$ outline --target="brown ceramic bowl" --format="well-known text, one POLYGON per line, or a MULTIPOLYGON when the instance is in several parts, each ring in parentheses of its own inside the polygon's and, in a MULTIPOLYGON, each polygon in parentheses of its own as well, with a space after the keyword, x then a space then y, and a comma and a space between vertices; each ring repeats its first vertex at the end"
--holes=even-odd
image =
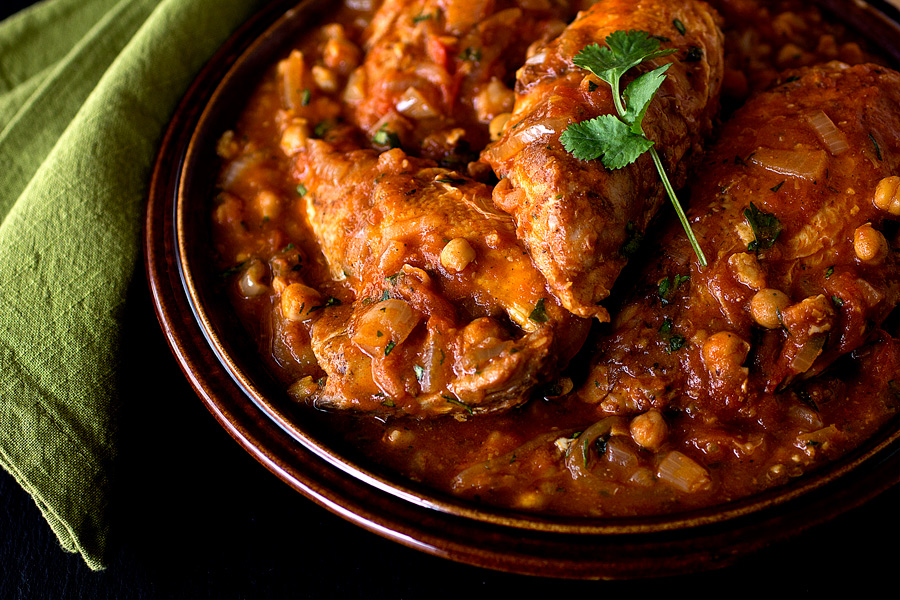
MULTIPOLYGON (((258 356, 256 347, 217 290, 209 250, 209 215, 219 168, 214 146, 219 135, 234 123, 248 96, 264 71, 289 49, 293 41, 328 12, 324 2, 275 1, 242 27, 207 64, 184 98, 166 134, 153 175, 145 226, 145 254, 149 281, 158 316, 181 367, 210 411, 242 446, 281 479, 327 509, 367 529, 411 547, 462 562, 517 573, 576 578, 615 578, 665 575, 723 566, 743 555, 825 521, 873 497, 900 480, 900 424, 895 422, 852 454, 785 487, 736 502, 699 511, 655 517, 606 519, 541 516, 476 506, 417 484, 373 465, 323 428, 317 421, 300 414, 258 356)), ((867 4, 831 0, 822 3, 839 12, 846 22, 865 32, 900 65, 900 26, 867 4)))

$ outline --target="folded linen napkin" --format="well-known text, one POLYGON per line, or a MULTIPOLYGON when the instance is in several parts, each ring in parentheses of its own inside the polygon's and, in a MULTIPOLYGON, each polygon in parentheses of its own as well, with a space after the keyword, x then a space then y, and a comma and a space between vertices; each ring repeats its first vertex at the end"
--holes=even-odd
POLYGON ((46 0, 0 23, 0 377, 0 462, 32 496, 65 549, 80 553, 91 569, 102 569, 108 528, 108 491, 116 457, 117 409, 122 399, 117 373, 122 314, 131 278, 144 276, 138 266, 142 210, 153 159, 166 124, 194 75, 226 37, 261 5, 264 0, 46 0))

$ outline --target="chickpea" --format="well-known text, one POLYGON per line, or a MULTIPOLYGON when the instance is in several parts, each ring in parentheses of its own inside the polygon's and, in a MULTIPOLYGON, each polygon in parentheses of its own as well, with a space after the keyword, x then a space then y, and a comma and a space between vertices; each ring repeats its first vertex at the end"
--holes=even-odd
POLYGON ((667 425, 661 413, 657 409, 652 409, 644 413, 636 416, 630 423, 630 432, 633 439, 638 445, 653 451, 658 450, 665 441, 668 433, 667 425))
POLYGON ((871 223, 866 223, 855 230, 854 237, 854 250, 858 259, 866 263, 880 263, 888 253, 889 249, 888 244, 883 234, 872 227, 871 223))
POLYGON ((880 180, 876 188, 873 199, 873 204, 881 210, 888 212, 894 216, 900 216, 900 176, 889 176, 880 180))
POLYGON ((321 295, 315 289, 299 283, 292 283, 285 288, 281 295, 281 308, 283 316, 288 320, 298 322, 309 320, 312 316, 312 309, 323 304, 321 295))
POLYGON ((265 220, 276 218, 280 212, 281 205, 281 201, 277 194, 269 190, 263 190, 258 193, 255 200, 259 214, 265 220))
POLYGON ((457 272, 463 271, 476 257, 476 252, 465 238, 458 237, 453 239, 445 245, 441 252, 440 257, 441 264, 449 270, 457 272))
POLYGON ((770 288, 766 288, 757 292, 751 300, 750 307, 751 315, 756 323, 767 329, 775 329, 781 326, 781 319, 780 314, 790 303, 790 298, 783 292, 779 290, 770 288))
POLYGON ((738 336, 728 331, 721 331, 707 338, 702 347, 702 359, 708 371, 715 376, 722 376, 733 371, 739 370, 746 359, 750 349, 750 344, 738 336))

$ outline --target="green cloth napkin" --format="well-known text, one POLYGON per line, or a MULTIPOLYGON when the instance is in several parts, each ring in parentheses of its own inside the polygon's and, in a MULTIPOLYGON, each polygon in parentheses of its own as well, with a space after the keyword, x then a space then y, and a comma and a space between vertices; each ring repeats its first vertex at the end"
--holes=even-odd
POLYGON ((153 159, 168 119, 196 72, 236 27, 258 9, 263 0, 46 0, 0 23, 0 351, 0 462, 31 494, 65 549, 80 553, 92 569, 102 569, 108 529, 109 484, 116 460, 117 406, 126 400, 117 378, 122 314, 131 278, 144 276, 138 266, 142 211, 153 159))

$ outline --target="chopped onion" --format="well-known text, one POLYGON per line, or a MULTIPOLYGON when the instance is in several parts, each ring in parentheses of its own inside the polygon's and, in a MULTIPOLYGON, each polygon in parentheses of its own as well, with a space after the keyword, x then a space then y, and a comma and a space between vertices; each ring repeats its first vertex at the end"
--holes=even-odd
POLYGON ((262 295, 268 291, 268 286, 263 282, 263 278, 267 275, 267 269, 265 264, 261 261, 257 259, 253 259, 249 264, 239 280, 239 288, 244 296, 249 298, 262 295))
POLYGON ((413 119, 422 119, 439 116, 439 112, 428 101, 415 87, 409 87, 399 98, 395 105, 397 111, 413 119))
POLYGON ((659 479, 684 492, 693 493, 709 487, 711 481, 707 470, 695 461, 678 451, 670 451, 659 465, 657 473, 659 479))
POLYGON ((796 373, 805 373, 812 365, 821 352, 826 340, 826 334, 818 334, 810 337, 801 347, 790 363, 791 369, 796 373))
POLYGON ((397 299, 387 299, 372 306, 358 321, 351 339, 358 346, 365 352, 371 356, 376 357, 388 355, 395 345, 402 344, 417 325, 421 317, 407 302, 397 299))
POLYGON ((279 69, 282 75, 282 90, 283 100, 285 107, 292 110, 296 110, 302 106, 303 100, 302 95, 305 88, 303 81, 305 69, 303 54, 297 50, 293 50, 290 55, 279 64, 279 69))
POLYGON ((528 58, 525 62, 526 65, 530 65, 543 64, 546 59, 546 52, 547 51, 543 50, 539 52, 528 58))
POLYGON ((750 160, 754 163, 766 169, 780 174, 803 178, 811 181, 821 178, 824 172, 827 160, 826 154, 824 150, 811 151, 807 150, 784 150, 765 148, 759 148, 752 156, 750 160))
POLYGON ((576 438, 566 452, 565 461, 566 466, 574 478, 590 476, 590 472, 588 468, 592 458, 594 457, 593 446, 597 439, 603 436, 611 434, 614 428, 622 426, 625 422, 624 418, 615 416, 603 419, 590 426, 576 438))
POLYGON ((822 110, 818 110, 813 113, 806 115, 806 119, 815 130, 817 134, 832 155, 836 156, 849 149, 849 145, 843 133, 839 130, 828 116, 822 110))
POLYGON ((267 158, 267 151, 257 150, 240 156, 236 159, 228 163, 227 167, 223 171, 218 184, 222 189, 229 190, 245 170, 262 162, 267 158))

